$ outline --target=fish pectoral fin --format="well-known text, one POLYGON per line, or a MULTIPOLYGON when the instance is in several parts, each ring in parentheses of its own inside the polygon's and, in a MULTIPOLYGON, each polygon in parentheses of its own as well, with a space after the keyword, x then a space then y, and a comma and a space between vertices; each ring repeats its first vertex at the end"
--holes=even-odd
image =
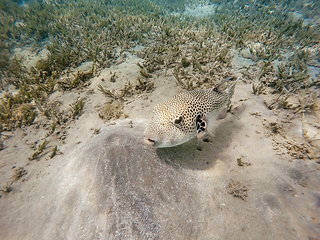
POLYGON ((211 137, 215 137, 214 130, 213 129, 209 129, 206 131, 211 137))
POLYGON ((215 135, 216 125, 216 121, 219 116, 221 110, 222 109, 213 111, 204 117, 204 120, 207 124, 206 130, 208 134, 212 136, 213 138, 215 135))
POLYGON ((198 138, 200 138, 207 133, 213 137, 215 136, 214 132, 215 128, 214 126, 214 122, 217 118, 219 115, 219 111, 216 111, 212 112, 204 117, 200 115, 199 114, 196 118, 196 124, 197 134, 201 136, 197 137, 198 138))
POLYGON ((207 132, 201 132, 199 133, 198 133, 196 137, 198 139, 196 140, 200 140, 204 138, 207 134, 207 132))
POLYGON ((218 117, 216 118, 221 119, 222 119, 226 118, 228 110, 228 107, 226 106, 224 107, 223 107, 219 113, 218 117))

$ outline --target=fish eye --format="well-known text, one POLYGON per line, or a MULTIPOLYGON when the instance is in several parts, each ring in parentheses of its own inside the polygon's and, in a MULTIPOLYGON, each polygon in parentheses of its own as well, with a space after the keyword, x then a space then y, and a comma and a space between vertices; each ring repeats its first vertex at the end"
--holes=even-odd
POLYGON ((179 118, 174 120, 174 123, 177 124, 182 123, 180 122, 184 119, 183 118, 181 115, 179 118))

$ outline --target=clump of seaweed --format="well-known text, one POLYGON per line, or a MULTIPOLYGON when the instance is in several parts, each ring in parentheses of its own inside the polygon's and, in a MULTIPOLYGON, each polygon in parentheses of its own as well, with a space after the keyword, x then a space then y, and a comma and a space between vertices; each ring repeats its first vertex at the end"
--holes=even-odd
POLYGON ((114 119, 113 120, 117 119, 121 117, 123 113, 123 107, 124 107, 121 101, 122 100, 113 100, 111 101, 106 103, 103 107, 99 112, 99 116, 102 120, 103 119, 107 121, 110 120, 114 119))
POLYGON ((16 126, 20 127, 21 126, 30 126, 34 121, 37 115, 37 113, 34 109, 36 108, 30 104, 23 104, 18 108, 16 114, 15 112, 16 120, 16 126))
POLYGON ((312 87, 318 85, 319 81, 310 77, 308 74, 307 62, 309 61, 310 55, 308 50, 297 50, 287 61, 283 61, 275 65, 272 61, 263 61, 261 67, 260 73, 258 77, 259 83, 257 86, 253 85, 253 90, 254 94, 260 94, 260 92, 268 91, 274 94, 273 101, 265 100, 266 105, 271 109, 281 108, 291 110, 295 113, 299 112, 303 110, 303 105, 307 106, 306 109, 312 110, 315 105, 315 100, 318 96, 312 87), (303 97, 307 91, 310 97, 306 98, 303 97), (303 99, 304 104, 299 100, 303 99))
POLYGON ((102 87, 103 86, 99 84, 98 86, 98 90, 105 94, 106 96, 111 98, 113 99, 117 99, 121 97, 116 93, 114 89, 111 91, 102 87))
POLYGON ((36 151, 30 156, 32 157, 27 158, 31 161, 37 159, 38 157, 43 151, 46 147, 48 144, 50 142, 45 139, 38 147, 36 151))
POLYGON ((239 198, 244 201, 248 196, 248 189, 243 185, 239 182, 237 182, 232 179, 231 179, 228 185, 228 194, 232 195, 234 197, 239 198))
POLYGON ((110 82, 114 82, 112 83, 116 82, 116 72, 113 73, 113 74, 110 72, 112 74, 110 78, 110 82))
POLYGON ((147 72, 143 69, 140 70, 140 75, 143 77, 148 78, 152 78, 152 74, 151 74, 147 72))
POLYGON ((133 84, 129 82, 125 83, 123 87, 119 91, 105 89, 102 85, 98 85, 98 90, 104 94, 112 100, 108 101, 99 112, 99 117, 106 120, 106 121, 120 118, 123 114, 123 102, 127 100, 126 98, 139 94, 144 93, 151 93, 154 89, 154 82, 147 79, 142 80, 143 76, 137 78, 137 83, 133 84))
POLYGON ((83 99, 78 100, 75 104, 71 105, 70 103, 70 107, 71 109, 73 118, 74 118, 80 115, 84 107, 85 103, 83 99))
POLYGON ((116 100, 117 99, 122 99, 126 96, 131 96, 132 94, 131 89, 132 91, 133 85, 129 82, 131 81, 129 81, 124 84, 123 89, 122 87, 119 91, 115 91, 113 88, 111 91, 102 87, 102 85, 98 85, 98 90, 105 94, 107 96, 111 98, 116 100))
POLYGON ((56 128, 57 124, 56 122, 53 122, 50 129, 50 135, 54 133, 56 128))
POLYGON ((57 146, 56 146, 54 147, 53 147, 49 156, 50 159, 51 157, 51 159, 57 155, 57 154, 61 154, 61 153, 57 146))
POLYGON ((0 138, 0 151, 1 151, 5 148, 4 143, 5 142, 1 139, 3 138, 0 138))
POLYGON ((249 162, 244 162, 242 161, 242 157, 238 157, 240 158, 237 158, 237 162, 238 166, 242 167, 245 166, 249 166, 253 165, 249 162))
POLYGON ((262 83, 257 84, 259 85, 252 84, 252 88, 254 96, 255 95, 259 95, 263 93, 265 89, 265 85, 262 83))
POLYGON ((64 91, 69 91, 75 88, 79 88, 84 87, 90 85, 90 82, 86 82, 92 77, 93 77, 93 71, 85 72, 78 71, 74 76, 73 78, 65 78, 62 80, 57 81, 57 83, 60 89, 64 91))
POLYGON ((95 134, 99 134, 101 131, 100 127, 99 129, 93 129, 93 133, 95 134))
POLYGON ((316 104, 317 100, 320 96, 318 91, 317 90, 307 89, 303 89, 299 92, 298 96, 298 100, 299 104, 295 107, 295 113, 300 112, 304 113, 304 112, 309 110, 310 111, 315 110, 317 106, 316 104))
POLYGON ((102 85, 98 85, 98 90, 104 94, 108 97, 114 100, 120 100, 124 101, 126 97, 130 97, 134 95, 140 94, 145 92, 148 93, 152 92, 154 89, 154 82, 149 80, 143 80, 139 77, 138 76, 137 83, 133 84, 130 83, 130 81, 126 82, 123 87, 119 90, 117 91, 113 89, 111 90, 105 89, 102 85))
POLYGON ((304 81, 309 79, 309 77, 306 73, 295 69, 293 65, 289 64, 285 64, 281 63, 278 67, 277 76, 278 77, 276 81, 268 83, 272 87, 276 89, 274 90, 280 91, 284 88, 285 88, 289 91, 295 91, 299 88, 301 88, 304 83, 304 81))
POLYGON ((187 71, 186 73, 183 69, 176 68, 172 70, 173 75, 175 78, 178 84, 184 89, 189 90, 187 91, 195 89, 194 88, 193 83, 191 77, 187 75, 187 71))
POLYGON ((145 81, 138 77, 137 82, 138 80, 138 84, 135 84, 134 88, 133 89, 135 92, 135 94, 139 94, 143 92, 149 93, 153 91, 154 89, 154 82, 152 81, 147 81, 147 80, 145 81))
POLYGON ((274 122, 271 122, 269 125, 269 126, 273 133, 279 133, 281 128, 278 123, 274 122))
POLYGON ((50 130, 51 131, 47 132, 46 137, 50 136, 51 135, 55 132, 57 125, 58 125, 57 122, 52 122, 51 127, 50 125, 50 130))
POLYGON ((13 181, 16 181, 20 179, 24 176, 27 175, 27 171, 22 167, 20 167, 15 169, 14 168, 14 173, 12 177, 13 181))
POLYGON ((233 76, 229 68, 225 68, 224 63, 218 62, 211 62, 202 67, 197 63, 190 67, 186 69, 178 66, 171 71, 176 80, 178 84, 184 89, 188 90, 199 89, 199 88, 204 89, 211 88, 217 85, 221 82, 228 77, 233 76))
POLYGON ((6 99, 1 99, 0 112, 0 122, 3 127, 3 130, 12 130, 18 127, 25 126, 30 126, 34 121, 37 115, 37 113, 34 106, 28 103, 16 104, 14 102, 15 99, 11 98, 13 96, 8 94, 6 99))
POLYGON ((0 189, 0 191, 4 193, 4 194, 8 194, 9 193, 13 190, 12 186, 14 182, 14 181, 9 182, 11 183, 7 182, 7 184, 0 189))
POLYGON ((59 101, 56 100, 50 103, 44 103, 43 107, 39 104, 37 104, 37 108, 38 108, 40 112, 42 112, 44 116, 46 116, 48 120, 53 120, 57 123, 59 124, 63 122, 63 117, 61 112, 60 111, 59 107, 60 107, 62 103, 59 101))

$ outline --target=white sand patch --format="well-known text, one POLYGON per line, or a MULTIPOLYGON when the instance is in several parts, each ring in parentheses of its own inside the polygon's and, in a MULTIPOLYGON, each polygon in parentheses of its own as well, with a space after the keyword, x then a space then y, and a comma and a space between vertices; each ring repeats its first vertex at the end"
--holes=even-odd
POLYGON ((47 59, 49 52, 46 48, 43 48, 43 49, 39 51, 35 51, 35 50, 28 46, 28 47, 19 48, 15 48, 14 50, 13 57, 18 58, 16 59, 21 59, 24 66, 28 68, 35 66, 37 62, 41 59, 47 59))
POLYGON ((195 17, 202 18, 200 17, 205 17, 211 14, 215 14, 214 13, 216 6, 217 5, 211 4, 213 5, 197 6, 194 8, 192 8, 186 7, 185 14, 187 14, 195 17))

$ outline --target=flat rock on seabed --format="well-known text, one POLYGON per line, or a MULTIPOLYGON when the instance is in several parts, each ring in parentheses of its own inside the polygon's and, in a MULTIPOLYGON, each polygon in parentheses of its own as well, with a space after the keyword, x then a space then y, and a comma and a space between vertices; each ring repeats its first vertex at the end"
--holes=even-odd
POLYGON ((271 159, 266 159, 262 154, 255 156, 262 161, 251 160, 252 166, 238 167, 235 157, 222 153, 232 145, 232 127, 236 124, 232 118, 228 118, 220 127, 214 138, 198 143, 194 140, 178 147, 165 149, 153 149, 143 145, 143 127, 133 127, 111 126, 64 156, 57 167, 52 169, 50 173, 38 180, 39 184, 19 197, 19 193, 2 197, 0 209, 0 239, 309 239, 320 239, 320 195, 319 191, 320 181, 319 171, 310 171, 317 163, 313 161, 309 163, 302 161, 287 162, 278 158, 275 153, 271 159))

